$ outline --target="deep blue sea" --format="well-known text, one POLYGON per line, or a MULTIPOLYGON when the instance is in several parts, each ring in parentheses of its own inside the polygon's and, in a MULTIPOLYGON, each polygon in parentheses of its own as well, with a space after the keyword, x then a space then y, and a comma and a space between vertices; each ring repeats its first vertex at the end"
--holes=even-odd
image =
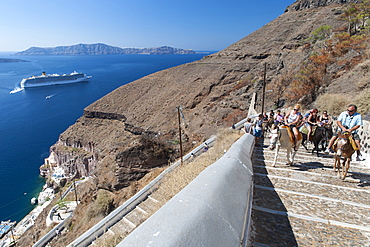
POLYGON ((43 164, 45 158, 49 156, 49 148, 58 140, 58 136, 77 120, 83 113, 84 108, 98 99, 120 86, 157 71, 197 60, 213 52, 188 55, 116 55, 94 56, 28 56, 22 57, 12 56, 8 53, 0 53, 0 58, 17 58, 29 61, 16 63, 0 63, 0 220, 6 220, 19 221, 33 209, 30 199, 39 193, 45 181, 39 177, 39 166, 43 164), (19 82, 24 78, 34 75, 39 75, 44 71, 50 74, 56 73, 61 74, 68 74, 74 71, 81 72, 92 76, 91 82, 25 89, 15 93, 9 93, 19 86, 19 82))

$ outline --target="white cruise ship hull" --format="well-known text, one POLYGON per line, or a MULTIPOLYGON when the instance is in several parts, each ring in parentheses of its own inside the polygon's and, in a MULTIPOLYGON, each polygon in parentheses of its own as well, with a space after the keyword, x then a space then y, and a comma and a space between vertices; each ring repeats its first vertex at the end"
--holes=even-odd
POLYGON ((35 76, 28 78, 23 79, 20 83, 21 88, 27 88, 38 87, 56 85, 75 83, 87 81, 91 78, 91 76, 87 76, 84 74, 75 72, 68 75, 60 75, 56 74, 50 75, 46 75, 44 74, 40 76, 35 76))

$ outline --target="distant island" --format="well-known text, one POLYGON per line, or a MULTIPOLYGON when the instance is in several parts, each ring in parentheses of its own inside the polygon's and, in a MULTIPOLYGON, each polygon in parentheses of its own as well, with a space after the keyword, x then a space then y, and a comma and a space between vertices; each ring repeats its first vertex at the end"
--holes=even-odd
POLYGON ((20 62, 28 62, 30 61, 19 59, 12 59, 4 58, 0 58, 0 63, 5 63, 20 62))
POLYGON ((167 46, 158 47, 154 48, 124 48, 116 47, 100 43, 95 44, 80 44, 68 46, 61 46, 50 48, 32 47, 24 51, 13 54, 18 56, 51 55, 103 55, 126 54, 142 54, 161 55, 184 54, 193 54, 197 53, 190 49, 180 49, 167 46))

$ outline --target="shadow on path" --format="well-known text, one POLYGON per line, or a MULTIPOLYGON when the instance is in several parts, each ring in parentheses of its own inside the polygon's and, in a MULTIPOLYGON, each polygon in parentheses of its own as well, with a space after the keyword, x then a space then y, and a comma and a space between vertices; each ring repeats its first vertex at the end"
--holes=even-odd
MULTIPOLYGON (((287 215, 287 210, 277 193, 272 189, 274 187, 269 178, 264 176, 254 176, 254 188, 252 218, 251 238, 250 239, 252 246, 298 246, 296 239, 293 232, 291 224, 287 215)), ((265 162, 254 158, 263 156, 263 152, 262 148, 255 148, 252 159, 253 165, 265 166, 265 162)), ((254 167, 254 172, 268 174, 267 169, 259 167, 257 172, 254 167)))

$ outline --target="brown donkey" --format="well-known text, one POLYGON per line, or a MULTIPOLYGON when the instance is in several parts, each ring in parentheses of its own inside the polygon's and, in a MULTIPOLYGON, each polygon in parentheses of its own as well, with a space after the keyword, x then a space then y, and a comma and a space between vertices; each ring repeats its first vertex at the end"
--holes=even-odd
POLYGON ((338 139, 336 143, 333 147, 334 153, 335 151, 334 158, 334 170, 335 172, 337 167, 338 171, 338 176, 343 180, 345 179, 350 166, 351 157, 352 155, 355 151, 353 147, 349 138, 352 138, 350 133, 346 132, 342 134, 338 131, 338 139), (342 172, 340 172, 340 163, 342 157, 343 159, 342 168, 342 172))

